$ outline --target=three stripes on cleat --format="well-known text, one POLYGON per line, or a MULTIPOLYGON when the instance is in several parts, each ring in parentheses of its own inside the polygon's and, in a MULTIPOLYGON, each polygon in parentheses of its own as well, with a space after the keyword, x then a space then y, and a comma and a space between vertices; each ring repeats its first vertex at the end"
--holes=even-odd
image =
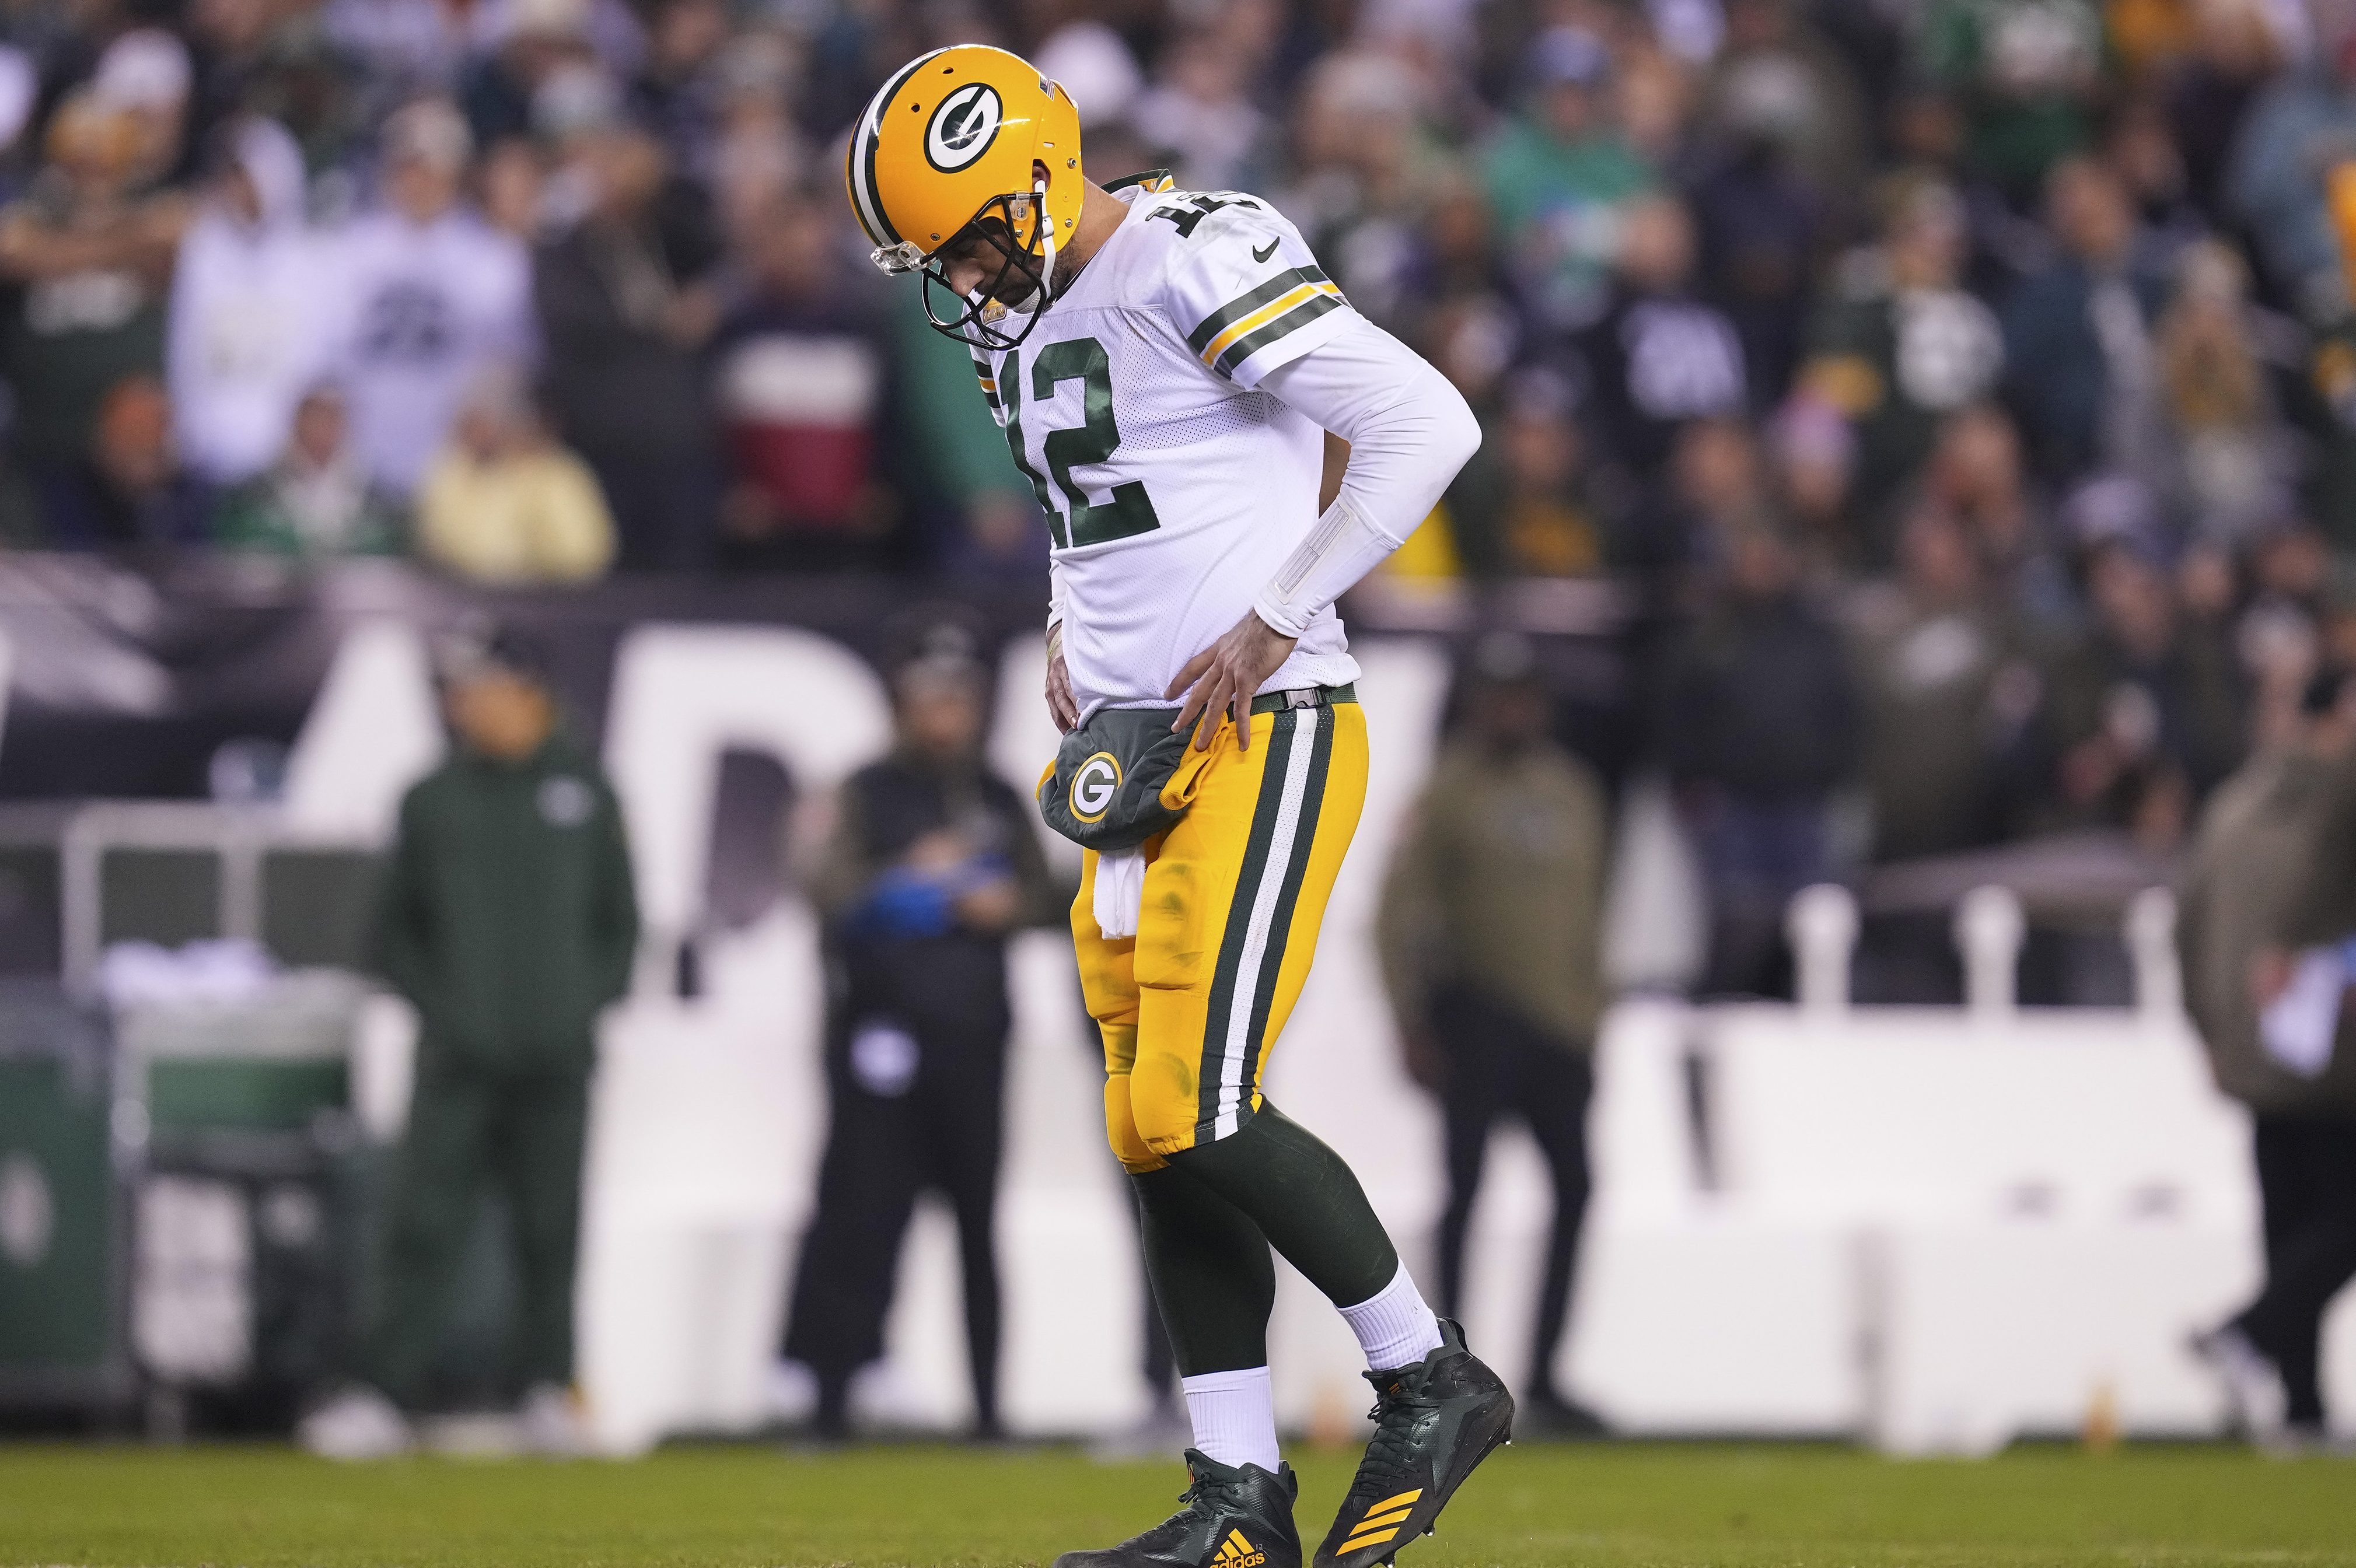
POLYGON ((1343 1541, 1337 1551, 1344 1553, 1387 1541, 1396 1537, 1412 1509, 1412 1505, 1422 1494, 1422 1488, 1413 1488, 1371 1506, 1349 1538, 1343 1541))

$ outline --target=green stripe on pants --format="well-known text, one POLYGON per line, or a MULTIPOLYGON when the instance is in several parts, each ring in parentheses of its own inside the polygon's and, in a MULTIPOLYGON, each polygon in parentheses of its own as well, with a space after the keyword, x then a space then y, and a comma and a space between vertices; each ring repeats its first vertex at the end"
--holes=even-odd
POLYGON ((1265 876, 1301 712, 1312 709, 1289 709, 1274 717, 1250 831, 1235 892, 1229 903, 1206 1014, 1205 1038, 1199 1063, 1197 1144, 1215 1138, 1226 1065, 1229 1051, 1234 997, 1260 882, 1265 876))

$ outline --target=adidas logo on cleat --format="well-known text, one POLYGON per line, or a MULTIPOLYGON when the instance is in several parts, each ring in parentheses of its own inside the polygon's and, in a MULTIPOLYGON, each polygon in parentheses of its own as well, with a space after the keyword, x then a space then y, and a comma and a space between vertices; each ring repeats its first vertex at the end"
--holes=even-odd
POLYGON ((1216 1568, 1260 1568, 1266 1562, 1265 1553, 1254 1548, 1238 1529, 1232 1531, 1212 1560, 1216 1568))

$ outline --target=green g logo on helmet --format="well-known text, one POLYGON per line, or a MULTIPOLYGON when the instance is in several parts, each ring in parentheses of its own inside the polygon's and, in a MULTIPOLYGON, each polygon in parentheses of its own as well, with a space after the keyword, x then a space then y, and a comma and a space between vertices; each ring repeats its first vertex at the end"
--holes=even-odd
POLYGON ((1004 109, 999 93, 985 81, 971 81, 955 91, 941 101, 927 128, 924 150, 932 167, 947 174, 960 170, 985 154, 1000 130, 1004 109))
POLYGON ((1070 808, 1075 818, 1083 823, 1095 823, 1102 818, 1114 802, 1123 781, 1119 765, 1110 752, 1098 752, 1089 757, 1075 771, 1069 791, 1070 808))

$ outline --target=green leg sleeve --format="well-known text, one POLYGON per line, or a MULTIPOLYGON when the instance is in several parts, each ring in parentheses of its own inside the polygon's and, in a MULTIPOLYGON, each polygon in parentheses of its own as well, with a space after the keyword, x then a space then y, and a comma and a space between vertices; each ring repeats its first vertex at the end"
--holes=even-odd
POLYGON ((1398 1253, 1354 1174, 1336 1152, 1264 1099, 1260 1111, 1236 1134, 1171 1157, 1171 1167, 1194 1178, 1249 1218, 1276 1251, 1338 1307, 1355 1306, 1388 1286, 1400 1265, 1398 1253))
POLYGON ((1173 1167, 1130 1176, 1140 1210, 1141 1243, 1155 1296, 1182 1377, 1267 1366, 1267 1325, 1274 1303, 1274 1269, 1267 1241, 1251 1219, 1183 1170, 1173 1167))

